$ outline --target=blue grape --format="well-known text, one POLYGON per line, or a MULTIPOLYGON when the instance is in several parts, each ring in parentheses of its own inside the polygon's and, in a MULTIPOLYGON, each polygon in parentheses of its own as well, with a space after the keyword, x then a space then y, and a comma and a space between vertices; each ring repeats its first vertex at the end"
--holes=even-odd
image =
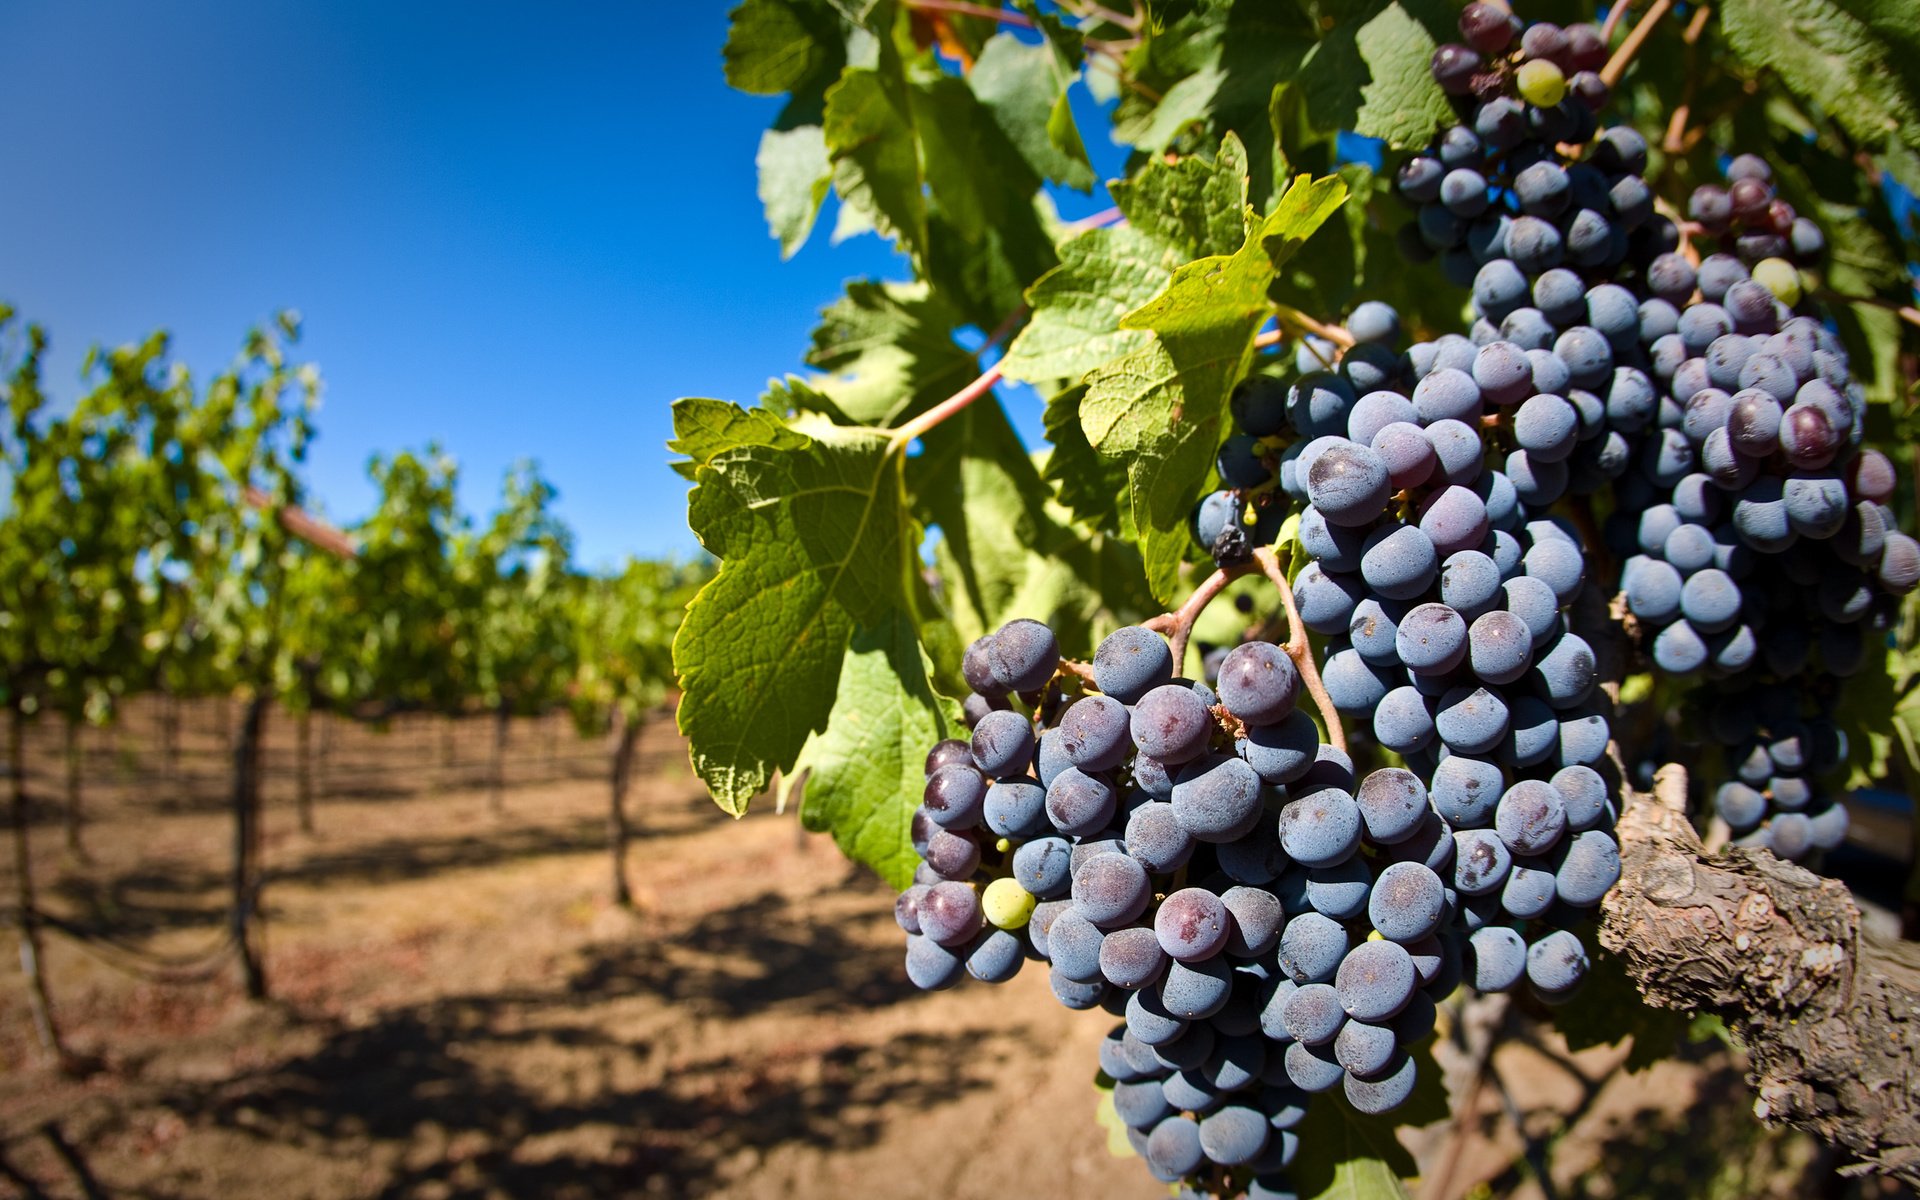
POLYGON ((1348 412, 1355 400, 1350 384, 1339 374, 1328 371, 1312 371, 1300 377, 1289 391, 1287 408, 1289 416, 1297 430, 1304 436, 1312 438, 1338 434, 1345 426, 1348 412))
POLYGON ((1261 814, 1260 779, 1251 766, 1237 757, 1215 755, 1187 764, 1176 777, 1171 804, 1179 823, 1199 842, 1221 842, 1234 840, 1245 835, 1261 814))
POLYGON ((1134 993, 1127 1001, 1126 1017, 1128 1033, 1149 1046, 1160 1046, 1171 1042, 1185 1032, 1189 1024, 1186 1019, 1175 1015, 1168 1009, 1155 988, 1149 987, 1134 993))
POLYGON ((1467 626, 1458 613, 1444 604, 1426 603, 1411 609, 1399 624, 1396 639, 1396 650, 1401 661, 1416 674, 1441 675, 1451 671, 1464 660, 1467 650, 1467 626))
POLYGON ((1443 367, 1420 379, 1413 390, 1412 402, 1420 422, 1429 426, 1443 420, 1469 422, 1478 420, 1482 412, 1482 392, 1473 375, 1464 370, 1443 367))
POLYGON ((1353 797, 1341 789, 1328 787, 1291 801, 1281 810, 1278 825, 1282 846, 1290 857, 1308 868, 1334 866, 1350 857, 1359 846, 1362 824, 1360 810, 1353 797))
POLYGON ((1026 770, 1033 758, 1035 743, 1033 729, 1027 718, 1012 711, 989 712, 976 726, 971 739, 971 752, 976 766, 987 775, 999 778, 1017 776, 1026 770))
POLYGON ((1531 675, 1543 700, 1556 709, 1565 709, 1582 703, 1592 694, 1598 678, 1596 661, 1591 648, 1585 640, 1572 633, 1564 633, 1538 656, 1531 675))
POLYGON ((995 680, 1010 691, 1024 693, 1039 690, 1052 678, 1060 659, 1058 644, 1051 630, 1041 622, 1020 618, 1007 623, 993 634, 987 653, 987 661, 995 680))
POLYGON ((1404 618, 1409 606, 1404 603, 1391 600, 1380 600, 1369 597, 1356 605, 1347 630, 1352 649, 1370 664, 1387 669, 1400 663, 1395 643, 1400 620, 1404 618))
POLYGON ((1166 684, 1172 679, 1174 666, 1166 641, 1160 634, 1140 626, 1128 626, 1120 629, 1102 640, 1095 653, 1093 667, 1095 682, 1102 692, 1123 704, 1134 704, 1153 688, 1166 684))
POLYGON ((1213 957, 1225 948, 1231 926, 1230 914, 1220 898, 1202 888, 1185 888, 1171 894, 1162 901, 1155 917, 1154 930, 1162 949, 1175 961, 1196 962, 1213 957))
POLYGON ((1437 813, 1456 828, 1467 829, 1491 824, 1496 806, 1506 786, 1500 768, 1491 763, 1457 754, 1441 762, 1435 769, 1431 780, 1430 795, 1437 813))
MULTIPOLYGON (((1124 854, 1110 852, 1096 855, 1075 870, 1071 886, 1075 912, 1096 926, 1111 927, 1130 923, 1142 914, 1152 899, 1152 888, 1144 867, 1136 860, 1124 854)), ((1058 925, 1049 935, 1050 944, 1057 941, 1058 925)))
POLYGON ((1349 646, 1330 652, 1322 669, 1323 684, 1337 709, 1344 713, 1357 714, 1370 712, 1387 694, 1389 681, 1380 668, 1373 667, 1349 646))
POLYGON ((980 860, 979 844, 967 835, 936 827, 929 834, 926 848, 922 855, 928 867, 943 880, 962 880, 969 878, 978 867, 980 860))
POLYGON ((1353 442, 1370 446, 1380 429, 1397 422, 1412 422, 1417 418, 1413 403, 1396 391, 1374 390, 1362 395, 1355 404, 1348 418, 1347 435, 1353 442))
POLYGON ((1552 223, 1540 217, 1529 214, 1515 218, 1508 231, 1507 244, 1508 253, 1522 271, 1530 275, 1537 275, 1560 264, 1564 256, 1565 246, 1561 233, 1552 223))
POLYGON ((1522 694, 1511 697, 1507 734, 1495 751, 1497 757, 1504 764, 1515 767, 1533 766, 1551 757, 1557 745, 1559 723, 1553 710, 1537 697, 1522 694))
POLYGON ((1378 301, 1366 301, 1356 306, 1348 318, 1347 329, 1358 343, 1377 343, 1392 348, 1397 345, 1402 335, 1401 319, 1396 310, 1389 305, 1378 301))
POLYGON ((1161 1121, 1150 1133, 1144 1157, 1151 1172, 1163 1182, 1173 1182, 1197 1170, 1205 1160, 1197 1123, 1183 1116, 1174 1116, 1161 1121))
POLYGON ((1440 738, 1455 753, 1472 755, 1487 751, 1498 745, 1507 732, 1510 710, 1504 698, 1496 692, 1485 688, 1453 687, 1442 696, 1435 715, 1435 727, 1440 738))
POLYGON ((1055 828, 1068 836, 1081 837, 1101 831, 1113 820, 1117 806, 1117 797, 1113 789, 1103 779, 1069 767, 1057 776, 1053 784, 1046 789, 1046 815, 1055 828))
POLYGON ((1362 581, 1350 575, 1325 569, 1316 562, 1307 565, 1294 580, 1295 600, 1303 621, 1312 631, 1329 634, 1344 631, 1352 617, 1355 606, 1365 594, 1362 581))
POLYGON ((1448 483, 1469 485, 1477 479, 1484 464, 1484 447, 1480 437, 1465 421, 1449 418, 1433 421, 1424 431, 1435 453, 1437 471, 1440 478, 1448 483))
POLYGON ((1555 218, 1565 211, 1570 199, 1570 185, 1566 169, 1552 162, 1537 162, 1524 168, 1514 177, 1514 192, 1524 213, 1537 218, 1555 218))
POLYGON ((1293 712, 1300 687, 1299 675, 1291 659, 1283 649, 1268 642, 1254 641, 1242 644, 1230 651, 1221 667, 1218 688, 1221 701, 1231 714, 1249 725, 1272 724, 1283 720, 1293 712))
POLYGON ((1474 675, 1487 682, 1501 685, 1521 678, 1531 664, 1532 652, 1531 632, 1524 620, 1513 613, 1497 610, 1480 615, 1468 628, 1469 659, 1474 675))
POLYGON ((1070 846, 1063 838, 1045 837, 1023 843, 1013 854, 1013 875, 1022 888, 1037 897, 1044 899, 1056 898, 1066 892, 1071 882, 1070 846))
POLYGON ((1566 805, 1561 793, 1549 783, 1538 780, 1520 780, 1510 787, 1500 800, 1495 813, 1495 830, 1502 841, 1514 855, 1537 856, 1551 849, 1565 833, 1567 826, 1566 805))
POLYGON ((1346 1073, 1334 1056, 1330 1046, 1310 1046, 1304 1043, 1296 1041, 1288 1045, 1285 1055, 1285 1067, 1289 1080, 1297 1087, 1306 1092, 1323 1092, 1339 1085, 1346 1073))
POLYGON ((1313 462, 1307 474, 1308 493, 1312 502, 1329 523, 1351 527, 1367 523, 1384 511, 1390 491, 1388 474, 1384 460, 1368 447, 1344 441, 1325 450, 1313 462))
POLYGON ((1542 859, 1516 857, 1501 892, 1501 907, 1512 916, 1521 919, 1531 919, 1543 916, 1551 907, 1556 898, 1555 874, 1542 859))
POLYGON ((1403 755, 1419 750, 1430 742, 1434 733, 1433 719, 1425 698, 1412 686, 1402 686, 1388 693, 1377 705, 1372 716, 1372 727, 1376 740, 1388 749, 1403 755))
POLYGON ((1501 926, 1488 926, 1473 933, 1468 939, 1468 954, 1471 961, 1471 978, 1475 989, 1484 993, 1501 992, 1511 989, 1526 973, 1528 949, 1523 939, 1514 930, 1501 926))
POLYGON ((1527 278, 1508 258, 1493 258, 1479 268, 1472 285, 1473 299, 1481 312, 1494 321, 1501 320, 1524 302, 1529 293, 1527 278))
POLYGON ((1394 845, 1414 835, 1428 811, 1428 795, 1425 787, 1413 772, 1399 768, 1385 768, 1371 772, 1362 782, 1354 798, 1368 839, 1378 845, 1394 845))
POLYGON ((1233 972, 1222 960, 1217 958, 1197 963, 1170 962, 1166 974, 1159 985, 1160 995, 1170 1013, 1193 1020, 1211 1017, 1224 1008, 1230 998, 1233 972))
POLYGON ((1307 872, 1307 900, 1316 912, 1336 920, 1350 920, 1365 911, 1373 877, 1363 862, 1356 856, 1335 867, 1320 868, 1307 872))
POLYGON ((907 976, 913 985, 923 990, 942 990, 958 983, 964 970, 964 961, 961 955, 927 937, 909 935, 905 959, 907 976))
POLYGON ((1564 805, 1568 828, 1578 831, 1590 829, 1604 820, 1607 808, 1607 787, 1603 778, 1588 766, 1580 764, 1571 764, 1561 768, 1552 776, 1550 783, 1560 794, 1564 805))
MULTIPOLYGON (((1309 506, 1302 511, 1297 531, 1303 548, 1327 572, 1356 572, 1359 568, 1364 536, 1361 532, 1337 525, 1329 525, 1316 508, 1309 506)), ((1423 441, 1431 458, 1431 444, 1423 441)))
POLYGON ((1267 1147, 1270 1129, 1264 1116, 1253 1108, 1241 1105, 1230 1105, 1205 1117, 1200 1124, 1200 1142, 1207 1160, 1226 1166, 1233 1166, 1253 1162, 1267 1147))
POLYGON ((1535 354, 1551 356, 1549 348, 1558 332, 1551 321, 1538 309, 1528 305, 1513 310, 1502 319, 1499 329, 1501 340, 1519 347, 1526 354, 1531 382, 1530 391, 1540 391, 1541 369, 1535 354))
POLYGON ((1490 527, 1487 504, 1473 490, 1455 483, 1432 494, 1421 504, 1419 529, 1430 541, 1438 555, 1447 556, 1482 546, 1490 527))
POLYGON ((1405 948, 1392 941, 1367 941, 1353 948, 1345 957, 1337 970, 1334 988, 1347 1014, 1355 1019, 1378 1023, 1392 1018, 1405 1007, 1415 988, 1417 979, 1411 958, 1405 948))
POLYGON ((1332 979, 1349 946, 1347 933, 1341 924, 1316 912, 1297 912, 1289 908, 1293 914, 1282 929, 1277 959, 1278 965, 1294 983, 1303 985, 1332 979))
POLYGON ((1425 865, 1413 862, 1397 862, 1387 866, 1378 877, 1368 903, 1369 919, 1381 935, 1392 941, 1403 943, 1415 942, 1433 933, 1438 927, 1445 910, 1444 886, 1438 875, 1425 865))
POLYGON ((1141 753, 1169 766, 1185 763, 1204 753, 1215 727, 1207 706, 1191 688, 1177 683, 1171 683, 1152 688, 1133 707, 1130 720, 1130 732, 1141 753))
POLYGON ((1159 1079, 1146 1079, 1135 1082, 1118 1081, 1113 1090, 1115 1112, 1127 1126, 1133 1129, 1149 1129, 1173 1115, 1174 1110, 1165 1098, 1159 1079))
POLYGON ((1283 1008, 1282 1018, 1287 1034, 1298 1042, 1315 1046, 1325 1045, 1334 1041, 1347 1016, 1335 987, 1322 981, 1299 986, 1291 993, 1283 1008))
POLYGON ((1230 398, 1230 408, 1234 422, 1242 432, 1256 438, 1272 437, 1284 431, 1287 423, 1285 404, 1286 389, 1280 380, 1268 375, 1250 375, 1236 386, 1230 398))
POLYGON ((948 947, 962 945, 971 941, 982 927, 983 918, 978 898, 972 887, 963 882, 945 881, 933 885, 921 899, 918 910, 921 932, 931 941, 948 947))
POLYGON ((979 825, 982 816, 988 781, 971 765, 944 766, 928 777, 923 795, 923 807, 934 822, 946 829, 968 829, 979 825))
POLYGON ((1236 751, 1267 784, 1285 784, 1300 778, 1313 763, 1318 744, 1318 733, 1311 718, 1304 713, 1296 711, 1277 724, 1250 726, 1236 747, 1236 751))
POLYGON ((1681 608, 1690 623, 1701 633, 1715 633, 1729 627, 1737 620, 1741 607, 1741 594, 1738 585, 1724 572, 1715 567, 1694 572, 1686 581, 1681 592, 1681 608))
POLYGON ((1087 772, 1105 771, 1116 767, 1133 753, 1134 747, 1129 732, 1130 712, 1121 701, 1106 695, 1088 695, 1074 702, 1061 718, 1060 727, 1063 748, 1074 767, 1087 772))
POLYGON ((1588 968, 1588 959, 1584 948, 1576 935, 1566 930, 1557 930, 1546 935, 1527 948, 1525 975, 1540 991, 1555 995, 1564 995, 1577 985, 1584 977, 1588 968))
POLYGON ((1235 886, 1221 894, 1221 901, 1232 917, 1227 944, 1227 953, 1240 958, 1254 958, 1265 954, 1277 944, 1286 916, 1280 901, 1270 892, 1257 887, 1235 886))
POLYGON ((1455 833, 1455 853, 1454 888, 1462 894, 1469 896, 1487 895, 1499 889, 1504 883, 1512 864, 1512 856, 1505 843, 1492 831, 1484 829, 1464 829, 1455 833))
POLYGON ((1399 1044, 1395 1029, 1389 1025, 1350 1020, 1342 1026, 1334 1041, 1334 1056, 1351 1075, 1366 1077, 1378 1076, 1394 1061, 1399 1044))
POLYGON ((1194 511, 1191 522, 1192 532, 1197 544, 1209 553, 1219 556, 1219 551, 1226 550, 1232 556, 1234 535, 1244 533, 1245 502, 1238 493, 1222 490, 1214 492, 1203 498, 1194 511))
POLYGON ((1582 908, 1594 906, 1618 880, 1622 871, 1617 845, 1611 835, 1601 830, 1593 829, 1580 833, 1570 840, 1556 870, 1556 887, 1558 895, 1569 904, 1582 908))
POLYGON ((1402 196, 1414 204, 1424 204, 1438 200, 1441 181, 1447 171, 1437 159, 1417 154, 1403 163, 1396 173, 1395 186, 1402 196))
POLYGON ((1017 974, 1024 960, 1024 945, 1019 937, 1005 929, 992 929, 982 933, 969 949, 965 957, 967 972, 986 983, 1005 983, 1017 974))
MULTIPOLYGON (((1128 853, 1152 873, 1164 873, 1176 870, 1190 858, 1195 846, 1194 839, 1177 817, 1170 803, 1156 800, 1141 805, 1130 814, 1126 827, 1125 839, 1128 853)), ((1016 853, 1016 874, 1020 872, 1016 853)))

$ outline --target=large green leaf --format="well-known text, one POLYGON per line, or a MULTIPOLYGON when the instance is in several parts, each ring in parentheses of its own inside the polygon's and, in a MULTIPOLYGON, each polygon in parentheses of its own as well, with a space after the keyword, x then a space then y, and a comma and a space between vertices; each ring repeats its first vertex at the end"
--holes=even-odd
POLYGON ((790 257, 805 243, 830 186, 833 172, 822 129, 815 125, 804 125, 788 130, 769 129, 762 136, 757 161, 759 194, 772 235, 779 240, 783 257, 790 257))
POLYGON ((1032 382, 1059 380, 1076 382, 1089 370, 1143 345, 1151 335, 1119 328, 1122 317, 1159 293, 1169 282, 1178 259, 1169 249, 1132 227, 1090 230, 1062 246, 1060 265, 1038 280, 1026 295, 1033 316, 1009 348, 999 367, 1007 378, 1032 382))
POLYGON ((1789 88, 1820 107, 1859 141, 1878 150, 1894 144, 1920 151, 1920 25, 1908 0, 1729 0, 1720 7, 1720 22, 1729 43, 1741 59, 1776 72, 1789 88))
POLYGON ((1299 1129, 1300 1149, 1286 1176, 1304 1200, 1406 1200, 1408 1194, 1400 1181, 1415 1171, 1412 1159, 1394 1138, 1392 1121, 1361 1116, 1344 1103, 1330 1098, 1309 1105, 1299 1129))
POLYGON ((1084 191, 1091 188, 1096 179, 1066 102, 1066 83, 1054 51, 1048 45, 1029 45, 1004 32, 989 40, 968 76, 971 89, 1030 169, 1039 177, 1084 191))
POLYGON ((897 79, 872 68, 849 68, 827 92, 823 134, 833 165, 833 185, 844 206, 863 215, 878 231, 893 237, 917 260, 926 252, 927 218, 919 151, 905 92, 897 79))
POLYGON ((912 619, 896 608, 874 625, 856 628, 847 647, 826 727, 809 738, 794 765, 787 795, 802 791, 801 818, 808 830, 830 832, 847 857, 869 865, 898 890, 909 886, 919 860, 910 838, 911 815, 919 802, 927 750, 959 725, 958 707, 936 696, 912 619))
POLYGON ((1449 100, 1432 79, 1429 62, 1437 45, 1428 25, 1446 26, 1452 9, 1433 0, 1377 0, 1363 12, 1339 22, 1302 65, 1301 80, 1313 125, 1324 131, 1351 129, 1362 135, 1382 138, 1397 148, 1424 144, 1441 126, 1455 119, 1449 100), (1425 25, 1415 15, 1427 17, 1425 25))
POLYGON ((824 0, 748 0, 732 11, 730 32, 723 53, 727 82, 740 90, 769 96, 792 90, 824 73, 838 70, 845 57, 841 23, 832 5, 824 0))
POLYGON ((925 284, 883 283, 865 280, 850 282, 845 297, 824 310, 822 323, 814 330, 807 362, 832 374, 812 382, 814 388, 831 399, 847 421, 862 424, 887 425, 958 390, 980 371, 975 357, 952 340, 952 330, 961 323, 959 315, 925 284))
POLYGON ((1248 226, 1249 166, 1245 146, 1236 134, 1228 133, 1212 158, 1194 155, 1150 162, 1128 179, 1112 181, 1109 188, 1117 206, 1135 231, 1177 254, 1181 260, 1232 253, 1243 243, 1248 226))
POLYGON ((692 603, 674 646, 674 664, 684 692, 677 716, 696 769, 722 808, 739 816, 776 770, 790 767, 809 734, 825 725, 848 639, 858 625, 877 625, 906 602, 912 547, 901 499, 898 460, 885 433, 836 426, 815 415, 787 419, 714 400, 676 401, 674 450, 694 457, 697 484, 689 496, 689 524, 702 543, 723 565, 692 603))
POLYGON ((1237 253, 1206 257, 1178 268, 1164 293, 1121 320, 1122 328, 1152 330, 1156 340, 1090 373, 1080 415, 1089 443, 1104 455, 1127 459, 1131 507, 1151 591, 1163 603, 1173 604, 1179 588, 1179 568, 1189 546, 1186 515, 1205 482, 1222 430, 1229 392, 1251 364, 1254 336, 1271 311, 1266 295, 1278 269, 1345 199, 1345 187, 1336 177, 1312 181, 1302 176, 1286 191, 1275 211, 1247 236, 1237 253))

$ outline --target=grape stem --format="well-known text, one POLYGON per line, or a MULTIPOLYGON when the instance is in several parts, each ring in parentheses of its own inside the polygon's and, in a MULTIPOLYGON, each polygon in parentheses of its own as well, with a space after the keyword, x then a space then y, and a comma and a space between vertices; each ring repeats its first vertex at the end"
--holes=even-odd
MULTIPOLYGON (((964 0, 906 0, 905 7, 912 11, 974 17, 995 21, 1019 28, 1036 29, 1036 22, 1026 14, 987 5, 969 3, 964 0)), ((1118 48, 1112 42, 1099 39, 1085 39, 1083 44, 1090 50, 1105 53, 1116 53, 1118 48)), ((1125 24, 1116 19, 1115 24, 1125 24)))
POLYGON ((989 393, 1001 377, 1000 367, 996 364, 952 396, 893 431, 892 442, 895 449, 903 448, 967 407, 982 395, 989 393))
POLYGON ((1235 578, 1251 569, 1252 563, 1242 563, 1219 568, 1200 584, 1178 610, 1143 621, 1145 627, 1169 636, 1173 661, 1178 671, 1184 669, 1185 654, 1193 625, 1210 602, 1235 578))
POLYGON ((1611 89, 1616 86, 1630 63, 1662 17, 1672 8, 1672 0, 1655 0, 1600 71, 1601 80, 1611 89))
POLYGON ((1343 351, 1351 349, 1357 341, 1345 327, 1320 321, 1290 306, 1276 305, 1276 316, 1283 330, 1315 335, 1333 343, 1343 351))
POLYGON ((1620 2, 1610 6, 1608 14, 1601 30, 1601 38, 1604 43, 1610 43, 1621 22, 1632 6, 1631 0, 1620 0, 1620 2))
POLYGON ((1663 137, 1662 148, 1669 154, 1682 154, 1687 147, 1686 127, 1689 120, 1697 82, 1697 45, 1712 10, 1710 5, 1702 5, 1695 11, 1682 36, 1686 49, 1686 71, 1681 101, 1675 108, 1663 137))
POLYGON ((1300 619, 1294 595, 1283 564, 1271 547, 1262 547, 1254 552, 1253 558, 1279 593, 1289 624, 1289 639, 1283 648, 1294 661, 1303 683, 1318 708, 1327 732, 1328 742, 1344 754, 1348 749, 1338 712, 1326 690, 1317 667, 1304 623, 1300 619))

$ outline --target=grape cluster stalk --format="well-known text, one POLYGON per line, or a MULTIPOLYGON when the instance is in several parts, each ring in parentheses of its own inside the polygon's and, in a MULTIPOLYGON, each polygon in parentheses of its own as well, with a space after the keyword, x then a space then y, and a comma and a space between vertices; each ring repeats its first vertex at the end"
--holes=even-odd
POLYGON ((1766 162, 1743 154, 1677 211, 1657 203, 1640 134, 1605 124, 1607 43, 1599 28, 1522 22, 1502 6, 1471 2, 1430 68, 1460 120, 1398 166, 1394 185, 1414 211, 1398 244, 1471 296, 1470 328, 1412 342, 1393 307, 1368 301, 1349 313, 1342 342, 1304 337, 1288 370, 1262 366, 1236 388, 1214 488, 1192 510, 1194 542, 1229 575, 1288 535, 1295 563, 1287 610, 1321 640, 1305 664, 1325 728, 1302 708, 1301 642, 1202 647, 1202 679, 1179 678, 1188 631, 1160 618, 1101 640, 1088 669, 1067 669, 1046 625, 1016 619, 966 649, 970 737, 933 746, 912 836, 923 863, 896 907, 913 983, 1000 982, 1041 963, 1061 1004, 1121 1017, 1099 1052, 1114 1109, 1154 1176, 1198 1196, 1284 1197, 1308 1098, 1329 1091, 1363 1114, 1390 1112, 1412 1096, 1437 1004, 1462 986, 1562 1003, 1577 993, 1591 965, 1582 932, 1620 875, 1611 701, 1599 686, 1598 640, 1628 638, 1638 668, 1671 685, 1720 750, 1710 808, 1740 845, 1815 864, 1846 837, 1847 817, 1827 783, 1849 754, 1831 709, 1920 576, 1920 543, 1896 528, 1893 462, 1864 445, 1865 401, 1838 338, 1809 306, 1803 273, 1826 253, 1821 231, 1777 195, 1766 162), (1359 734, 1349 752, 1338 716, 1359 734))

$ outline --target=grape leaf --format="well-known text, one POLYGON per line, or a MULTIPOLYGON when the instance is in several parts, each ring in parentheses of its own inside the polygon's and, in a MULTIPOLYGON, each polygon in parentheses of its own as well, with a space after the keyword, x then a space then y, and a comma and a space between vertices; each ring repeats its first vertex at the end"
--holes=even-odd
POLYGON ((1720 8, 1720 23, 1729 44, 1748 63, 1775 71, 1791 90, 1819 106, 1856 139, 1876 148, 1897 144, 1920 151, 1920 37, 1916 36, 1911 3, 1897 0, 1730 0, 1720 8))
POLYGON ((770 129, 763 134, 756 159, 759 193, 771 234, 780 242, 782 258, 789 258, 807 241, 820 207, 831 185, 832 169, 822 129, 812 124, 785 130, 770 129))
POLYGON ((1036 176, 1083 191, 1092 187, 1096 179, 1066 102, 1065 86, 1054 51, 1047 45, 1028 45, 1007 32, 991 37, 968 76, 972 91, 1036 176))
POLYGON ((874 625, 856 628, 846 649, 830 714, 823 729, 809 737, 793 766, 783 799, 800 801, 800 817, 807 830, 830 832, 843 853, 873 869, 898 890, 910 886, 919 858, 911 843, 910 822, 922 788, 925 755, 931 746, 960 727, 958 706, 936 695, 929 679, 929 666, 909 615, 896 608, 874 625))
POLYGON ((1417 1170, 1412 1159, 1393 1137, 1393 1120, 1361 1116, 1343 1102, 1310 1104, 1298 1129, 1301 1148, 1286 1174, 1300 1196, 1314 1200, 1406 1200, 1407 1194, 1400 1180, 1417 1170))
POLYGON ((1109 188, 1117 207, 1136 231, 1187 260, 1208 255, 1231 254, 1243 243, 1251 215, 1248 209, 1249 166, 1246 150, 1239 136, 1230 132, 1224 137, 1217 153, 1211 159, 1192 154, 1172 161, 1154 160, 1129 179, 1111 181, 1109 188))
POLYGON ((1376 0, 1361 12, 1340 20, 1305 60, 1299 78, 1313 126, 1324 131, 1348 129, 1365 136, 1383 138, 1396 148, 1424 144, 1441 126, 1455 119, 1447 98, 1432 79, 1429 64, 1436 45, 1428 26, 1446 27, 1449 18, 1433 15, 1441 8, 1432 0, 1419 0, 1416 13, 1398 0, 1376 0), (1417 16, 1429 17, 1425 24, 1417 16))
POLYGON ((920 159, 907 98, 894 80, 874 69, 849 68, 827 92, 823 132, 833 165, 833 187, 845 206, 861 213, 879 231, 896 239, 919 262, 927 245, 927 218, 920 159))
POLYGON ((795 90, 811 79, 827 73, 837 73, 845 57, 842 25, 832 5, 824 0, 748 0, 730 12, 731 25, 723 53, 726 80, 734 87, 753 94, 772 95, 795 90))
POLYGON ((849 283, 845 297, 823 311, 823 321, 814 331, 806 362, 833 374, 813 381, 812 387, 832 400, 847 421, 860 424, 887 425, 956 391, 980 371, 974 356, 952 340, 952 329, 961 323, 959 315, 924 283, 890 283, 862 280, 849 283))
POLYGON ((1345 187, 1336 177, 1312 181, 1302 176, 1286 191, 1274 213, 1248 234, 1236 254, 1210 256, 1180 267, 1162 294, 1124 318, 1121 327, 1152 330, 1157 340, 1089 373, 1081 415, 1088 442, 1105 456, 1127 458, 1131 507, 1150 587, 1156 598, 1171 605, 1177 596, 1179 567, 1188 546, 1187 514, 1205 481, 1218 442, 1229 390, 1244 375, 1252 357, 1254 336, 1271 311, 1265 296, 1278 268, 1344 201, 1345 187))
POLYGON ((1061 264, 1039 279, 1026 294, 1033 317, 1012 343, 999 367, 1007 378, 1032 382, 1055 380, 1078 381, 1087 371, 1144 344, 1151 335, 1119 328, 1121 318, 1160 292, 1170 279, 1176 258, 1136 229, 1090 229, 1061 248, 1061 264))
POLYGON ((720 401, 691 399, 674 404, 677 439, 669 447, 694 459, 696 484, 689 496, 689 524, 704 547, 722 563, 691 604, 674 646, 674 665, 684 693, 678 712, 679 730, 689 738, 693 766, 723 809, 740 816, 776 769, 790 766, 810 733, 825 724, 848 639, 857 625, 875 625, 904 602, 913 543, 900 502, 898 463, 885 433, 837 426, 813 414, 787 419, 765 409, 751 412, 720 401))
POLYGON ((1087 441, 1080 417, 1080 405, 1086 391, 1082 385, 1063 390, 1048 400, 1042 419, 1051 449, 1042 470, 1043 478, 1054 487, 1057 499, 1074 517, 1097 529, 1116 532, 1122 530, 1120 498, 1126 489, 1126 467, 1118 460, 1101 457, 1087 441))

